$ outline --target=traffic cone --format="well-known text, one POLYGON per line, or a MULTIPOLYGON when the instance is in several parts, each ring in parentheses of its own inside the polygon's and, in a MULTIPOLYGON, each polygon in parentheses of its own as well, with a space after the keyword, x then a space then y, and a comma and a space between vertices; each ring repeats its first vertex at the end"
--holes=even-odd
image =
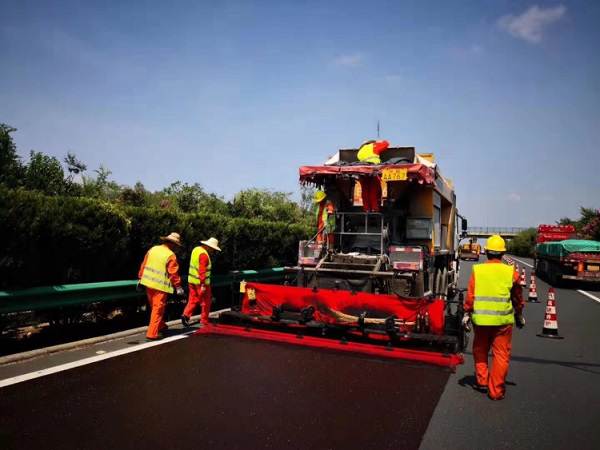
POLYGON ((525 268, 523 268, 521 273, 520 282, 520 286, 525 287, 527 287, 526 278, 526 273, 525 268))
POLYGON ((558 339, 562 339, 565 337, 558 335, 558 325, 556 307, 555 293, 554 288, 551 287, 549 290, 542 333, 536 335, 540 337, 558 339))
POLYGON ((539 303, 537 292, 536 279, 534 274, 532 271, 530 278, 530 282, 529 293, 528 298, 529 302, 534 302, 539 303))

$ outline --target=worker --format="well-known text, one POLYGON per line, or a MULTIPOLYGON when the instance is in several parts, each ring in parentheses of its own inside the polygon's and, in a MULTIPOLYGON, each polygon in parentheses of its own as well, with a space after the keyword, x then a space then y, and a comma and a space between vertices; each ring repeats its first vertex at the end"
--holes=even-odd
POLYGON ((327 242, 329 249, 333 249, 334 243, 335 217, 335 209, 333 203, 327 199, 325 192, 319 190, 314 193, 314 203, 318 204, 317 213, 317 231, 316 242, 322 245, 325 241, 325 234, 327 237, 327 242))
POLYGON ((389 146, 389 142, 385 140, 381 141, 369 140, 363 143, 358 150, 357 157, 359 161, 371 164, 381 164, 380 156, 389 146))
POLYGON ((511 344, 513 325, 523 329, 525 322, 523 315, 524 304, 521 287, 519 283, 519 274, 512 266, 502 263, 502 257, 506 251, 505 241, 500 235, 493 235, 488 240, 485 248, 488 259, 486 263, 473 265, 464 307, 465 313, 462 322, 464 327, 469 331, 471 320, 474 327, 473 355, 476 375, 475 390, 486 393, 491 400, 502 400, 505 395, 505 381, 508 371, 511 352, 511 344), (488 354, 491 348, 492 354, 492 368, 488 370, 488 354))
POLYGON ((149 341, 159 339, 168 327, 164 320, 164 315, 168 294, 176 292, 178 296, 183 296, 184 292, 179 274, 179 267, 175 253, 181 246, 181 239, 178 233, 172 232, 167 236, 161 237, 162 244, 154 246, 147 252, 139 270, 138 279, 138 286, 145 286, 149 305, 151 309, 150 321, 146 336, 149 341))
POLYGON ((209 316, 212 298, 211 283, 211 274, 212 266, 211 257, 216 251, 221 252, 217 238, 212 237, 205 241, 201 241, 201 245, 194 248, 191 255, 188 278, 189 292, 189 296, 187 304, 181 317, 182 324, 186 327, 190 325, 189 321, 197 305, 201 305, 202 310, 200 323, 207 326, 209 316))
MULTIPOLYGON (((363 208, 365 212, 380 212, 382 190, 380 177, 376 176, 369 176, 365 175, 360 177, 359 181, 361 185, 361 189, 363 204, 363 208)), ((381 141, 369 140, 363 143, 358 150, 357 157, 360 162, 372 164, 381 164, 381 160, 380 155, 389 148, 389 142, 385 140, 381 141)))

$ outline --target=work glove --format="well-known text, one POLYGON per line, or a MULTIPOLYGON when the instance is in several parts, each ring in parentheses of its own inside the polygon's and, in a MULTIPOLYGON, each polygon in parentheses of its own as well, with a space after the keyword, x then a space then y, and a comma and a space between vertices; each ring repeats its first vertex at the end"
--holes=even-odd
POLYGON ((177 296, 182 297, 186 296, 185 295, 184 289, 180 286, 176 288, 176 292, 177 296))
POLYGON ((463 315, 462 322, 462 327, 468 332, 472 331, 471 330, 471 315, 470 313, 466 313, 463 315))
POLYGON ((516 315, 515 313, 515 323, 518 329, 522 329, 525 325, 525 319, 521 313, 517 313, 516 315))
POLYGON ((145 289, 143 289, 143 284, 142 286, 140 281, 139 279, 136 285, 136 290, 137 292, 141 292, 145 289))
POLYGON ((206 286, 204 285, 203 284, 200 288, 200 292, 203 293, 206 291, 206 286))

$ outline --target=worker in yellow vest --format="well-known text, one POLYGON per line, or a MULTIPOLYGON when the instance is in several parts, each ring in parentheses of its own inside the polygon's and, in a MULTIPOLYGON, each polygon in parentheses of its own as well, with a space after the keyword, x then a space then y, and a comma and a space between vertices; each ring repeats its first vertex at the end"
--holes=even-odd
POLYGON ((509 366, 513 325, 523 329, 525 322, 523 314, 524 305, 518 272, 511 266, 502 262, 502 257, 506 251, 505 241, 500 235, 493 235, 488 239, 485 247, 488 261, 482 264, 477 264, 473 266, 464 307, 463 327, 470 329, 470 321, 474 326, 473 354, 476 376, 475 389, 487 393, 491 400, 502 400, 505 395, 505 381, 509 366), (492 367, 488 370, 488 355, 491 348, 492 354, 492 367))
POLYGON ((167 236, 161 237, 162 244, 154 246, 146 253, 138 274, 138 285, 145 286, 149 305, 151 309, 150 321, 146 336, 150 340, 155 340, 160 338, 163 331, 168 328, 164 320, 164 315, 168 294, 176 292, 178 296, 183 296, 184 292, 179 274, 179 267, 175 252, 181 245, 180 234, 172 232, 167 236))
POLYGON ((212 268, 211 255, 216 251, 221 251, 218 240, 214 236, 205 241, 201 241, 202 245, 194 248, 191 255, 188 278, 189 292, 188 302, 181 317, 182 324, 188 328, 190 318, 193 314, 195 307, 200 304, 202 308, 201 319, 200 321, 202 325, 208 324, 208 321, 212 299, 211 284, 211 272, 212 268))
POLYGON ((333 249, 334 241, 335 219, 335 209, 333 203, 327 199, 325 192, 319 190, 315 192, 314 199, 314 203, 318 204, 317 211, 317 231, 316 242, 320 244, 324 243, 325 239, 325 235, 327 235, 327 241, 329 249, 333 249))

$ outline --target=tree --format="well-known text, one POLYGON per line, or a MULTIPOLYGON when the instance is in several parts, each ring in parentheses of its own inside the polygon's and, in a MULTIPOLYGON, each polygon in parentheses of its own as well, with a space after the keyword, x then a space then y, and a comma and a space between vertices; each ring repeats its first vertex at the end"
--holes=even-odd
POLYGON ((121 192, 119 196, 119 202, 125 205, 134 206, 139 207, 148 206, 149 202, 149 197, 151 194, 147 191, 142 183, 137 181, 133 188, 129 187, 124 187, 121 192))
POLYGON ((170 185, 157 195, 161 197, 161 204, 176 204, 177 208, 183 212, 206 212, 211 213, 226 214, 228 211, 227 205, 223 199, 213 194, 206 193, 199 183, 195 183, 192 185, 180 181, 176 181, 170 185), (162 200, 174 200, 169 202, 163 202, 162 200))
POLYGON ((537 230, 534 228, 529 228, 517 234, 513 239, 508 241, 507 246, 508 253, 515 254, 513 255, 528 257, 532 256, 536 243, 536 238, 537 230))
POLYGON ((30 153, 30 160, 25 169, 23 184, 27 189, 40 191, 48 195, 58 195, 64 193, 66 184, 65 186, 64 172, 60 162, 57 158, 32 150, 30 153))
POLYGON ((69 173, 69 178, 72 182, 74 176, 79 174, 83 175, 83 173, 87 170, 87 166, 82 162, 76 158, 74 154, 69 151, 64 159, 65 164, 67 165, 67 169, 69 173))
POLYGON ((120 186, 116 182, 108 180, 112 172, 102 164, 98 169, 94 170, 96 177, 94 178, 83 176, 83 195, 87 197, 97 198, 109 201, 115 201, 119 196, 121 192, 120 186))
POLYGON ((12 137, 10 134, 18 130, 4 123, 0 123, 0 183, 4 184, 10 187, 15 187, 20 184, 23 173, 23 166, 20 157, 17 155, 16 146, 12 137))
POLYGON ((290 200, 291 193, 273 192, 267 190, 255 189, 248 189, 240 192, 235 196, 231 206, 232 215, 237 217, 252 218, 260 218, 264 220, 275 221, 281 221, 291 223, 297 223, 302 221, 303 217, 302 211, 298 204, 290 200))

